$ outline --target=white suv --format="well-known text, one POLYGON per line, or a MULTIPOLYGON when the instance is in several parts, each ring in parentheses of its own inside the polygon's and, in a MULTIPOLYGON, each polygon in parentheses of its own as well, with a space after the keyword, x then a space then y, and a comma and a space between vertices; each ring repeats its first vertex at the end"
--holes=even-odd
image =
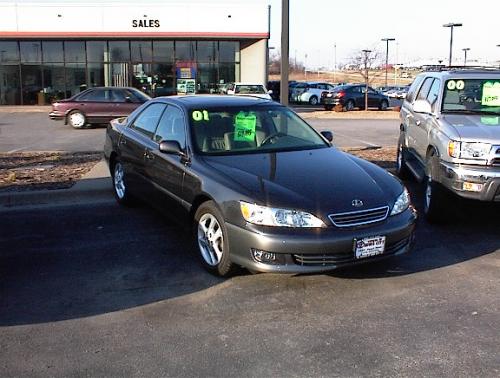
POLYGON ((443 220, 447 214, 448 193, 452 192, 459 196, 484 201, 493 201, 500 202, 500 70, 484 69, 451 69, 443 71, 421 73, 416 77, 402 105, 400 115, 401 120, 397 159, 397 172, 401 178, 410 173, 425 184, 424 211, 426 218, 430 220, 443 220))
POLYGON ((292 102, 304 103, 308 103, 311 105, 316 105, 320 103, 322 97, 321 94, 326 91, 331 91, 336 87, 332 84, 323 82, 304 82, 302 83, 296 83, 292 89, 291 98, 292 102))

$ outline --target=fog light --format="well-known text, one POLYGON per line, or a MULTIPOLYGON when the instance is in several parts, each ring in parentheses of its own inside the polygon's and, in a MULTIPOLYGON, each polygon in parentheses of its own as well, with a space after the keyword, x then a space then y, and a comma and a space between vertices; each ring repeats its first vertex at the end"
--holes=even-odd
POLYGON ((253 249, 252 247, 251 251, 253 259, 257 262, 267 264, 278 264, 282 263, 283 257, 282 255, 271 252, 261 250, 253 249))
POLYGON ((474 183, 468 182, 463 182, 462 188, 466 191, 479 192, 482 190, 483 186, 483 184, 474 183))

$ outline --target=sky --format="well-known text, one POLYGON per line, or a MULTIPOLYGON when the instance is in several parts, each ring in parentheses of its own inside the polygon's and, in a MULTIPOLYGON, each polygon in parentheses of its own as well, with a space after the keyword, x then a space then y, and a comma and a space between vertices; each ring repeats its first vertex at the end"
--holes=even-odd
MULTIPOLYGON (((454 29, 453 54, 457 64, 462 64, 464 56, 463 48, 469 47, 468 60, 495 62, 500 60, 500 32, 500 0, 478 0, 472 1, 444 0, 390 1, 359 0, 355 1, 337 0, 290 0, 290 58, 306 64, 308 68, 315 69, 319 67, 333 68, 336 49, 337 66, 347 63, 363 49, 370 49, 378 52, 381 57, 385 57, 385 44, 380 38, 397 38, 389 46, 389 62, 402 64, 423 59, 442 59, 447 63, 449 51, 450 30, 441 26, 446 23, 454 22, 463 23, 462 27, 454 29)), ((271 37, 269 45, 275 48, 272 52, 279 51, 281 40, 281 0, 147 0, 141 3, 153 2, 170 3, 225 3, 229 5, 235 3, 271 5, 271 37)), ((44 0, 44 2, 83 2, 72 0, 44 0)), ((115 0, 124 3, 138 4, 139 0, 115 0)), ((0 2, 12 2, 8 0, 0 0, 0 2)))

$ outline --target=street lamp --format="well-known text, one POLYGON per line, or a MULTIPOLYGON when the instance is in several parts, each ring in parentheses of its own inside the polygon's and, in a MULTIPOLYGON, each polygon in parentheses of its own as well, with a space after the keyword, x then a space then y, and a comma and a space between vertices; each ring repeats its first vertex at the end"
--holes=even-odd
MULTIPOLYGON (((500 44, 497 44, 496 47, 500 47, 500 44)), ((499 67, 500 69, 500 66, 499 67)))
POLYGON ((389 45, 389 41, 395 41, 395 38, 384 38, 380 40, 386 42, 386 53, 385 72, 385 85, 387 88, 388 82, 388 63, 389 45))
POLYGON ((368 54, 372 52, 371 50, 366 49, 361 51, 364 53, 364 59, 365 77, 365 110, 369 109, 368 108, 368 54))
POLYGON ((336 75, 337 57, 337 47, 335 42, 334 44, 334 59, 333 76, 333 81, 335 84, 336 80, 336 75))
POLYGON ((464 24, 460 23, 446 23, 448 24, 444 24, 443 27, 449 27, 450 29, 450 41, 449 60, 449 66, 453 65, 452 64, 452 54, 453 36, 453 31, 454 27, 460 27, 464 24))
POLYGON ((471 48, 463 48, 462 51, 464 51, 464 66, 466 66, 467 60, 467 54, 470 49, 471 48))

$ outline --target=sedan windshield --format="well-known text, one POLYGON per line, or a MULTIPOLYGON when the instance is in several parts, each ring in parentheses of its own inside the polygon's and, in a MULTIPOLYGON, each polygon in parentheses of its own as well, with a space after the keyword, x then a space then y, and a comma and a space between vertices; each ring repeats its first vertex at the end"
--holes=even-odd
POLYGON ((261 85, 237 85, 235 89, 235 93, 240 94, 265 94, 266 92, 263 86, 261 85))
POLYGON ((297 150, 324 148, 329 146, 322 137, 303 120, 286 107, 276 106, 269 107, 257 106, 236 107, 217 109, 194 109, 190 111, 191 132, 196 149, 200 154, 215 155, 224 155, 297 150))
POLYGON ((493 79, 458 79, 448 80, 445 85, 442 112, 465 113, 492 114, 500 114, 500 78, 493 79))

